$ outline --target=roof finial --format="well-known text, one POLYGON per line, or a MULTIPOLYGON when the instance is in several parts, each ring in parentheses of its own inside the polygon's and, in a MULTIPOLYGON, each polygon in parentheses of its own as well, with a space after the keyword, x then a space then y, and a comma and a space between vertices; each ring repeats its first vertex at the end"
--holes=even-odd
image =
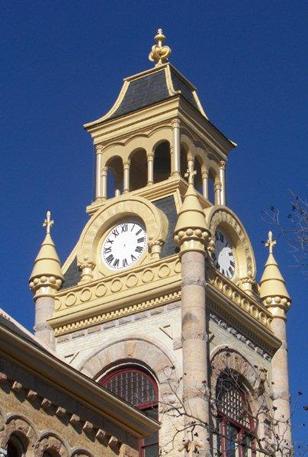
POLYGON ((273 252, 273 248, 276 244, 277 243, 276 240, 273 239, 273 236, 272 231, 269 231, 268 234, 268 239, 265 243, 265 246, 269 248, 269 253, 272 254, 273 252))
POLYGON ((159 66, 168 61, 168 57, 170 56, 171 52, 171 48, 163 44, 166 38, 166 37, 163 33, 163 29, 159 28, 154 38, 156 42, 156 44, 152 46, 152 49, 149 55, 149 60, 155 62, 155 66, 159 66))
POLYGON ((194 183, 194 177, 197 173, 197 171, 191 168, 188 168, 184 176, 184 177, 188 178, 188 183, 193 185, 194 183))
POLYGON ((54 220, 51 219, 51 211, 48 210, 46 213, 46 217, 43 223, 43 227, 46 227, 46 234, 50 234, 51 227, 54 225, 54 220))

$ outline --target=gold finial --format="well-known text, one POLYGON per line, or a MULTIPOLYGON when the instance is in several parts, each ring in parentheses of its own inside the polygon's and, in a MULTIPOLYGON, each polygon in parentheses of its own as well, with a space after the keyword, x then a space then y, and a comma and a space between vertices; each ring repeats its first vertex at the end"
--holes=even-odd
POLYGON ((277 243, 276 240, 273 239, 273 236, 272 231, 269 231, 268 234, 268 239, 265 243, 265 246, 269 248, 269 253, 272 254, 273 250, 273 248, 276 244, 277 243))
POLYGON ((54 224, 54 220, 51 219, 51 212, 48 210, 46 214, 46 217, 43 224, 43 227, 46 227, 46 234, 50 234, 50 230, 51 228, 54 224))
POLYGON ((149 60, 155 62, 155 66, 159 66, 168 61, 168 57, 170 56, 171 52, 171 48, 163 44, 166 38, 166 37, 163 33, 163 32, 162 28, 158 29, 157 33, 154 38, 156 42, 156 44, 152 46, 151 52, 150 52, 149 56, 149 60))
POLYGON ((190 169, 188 168, 184 176, 184 177, 188 178, 188 183, 193 185, 194 183, 194 177, 197 173, 197 171, 192 169, 190 169))

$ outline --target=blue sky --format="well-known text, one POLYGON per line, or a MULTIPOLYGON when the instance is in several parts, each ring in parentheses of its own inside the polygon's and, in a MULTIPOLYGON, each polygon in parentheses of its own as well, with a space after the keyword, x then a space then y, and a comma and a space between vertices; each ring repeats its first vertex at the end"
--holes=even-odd
MULTIPOLYGON (((198 1, 106 1, 84 0, 22 1, 10 0, 1 4, 0 83, 1 123, 1 237, 2 241, 1 306, 27 326, 32 328, 34 308, 27 281, 44 232, 41 226, 47 208, 51 208, 56 222, 53 234, 62 261, 68 255, 86 221, 85 206, 90 203, 93 195, 93 150, 90 139, 82 127, 83 123, 96 119, 112 105, 121 87, 122 78, 152 67, 147 58, 157 27, 163 27, 172 50, 171 62, 195 84, 210 120, 239 146, 231 153, 227 172, 228 204, 238 215, 247 229, 254 247, 260 276, 267 255, 263 245, 269 226, 262 218, 262 211, 272 205, 280 208, 282 220, 286 222, 290 204, 289 190, 307 197, 308 84, 307 75, 308 3, 304 1, 198 1)), ((308 404, 307 280, 296 266, 284 237, 279 237, 276 254, 293 300, 288 319, 291 388, 294 401, 294 435, 296 443, 306 440, 307 431, 302 425, 308 418, 302 404, 308 404)))

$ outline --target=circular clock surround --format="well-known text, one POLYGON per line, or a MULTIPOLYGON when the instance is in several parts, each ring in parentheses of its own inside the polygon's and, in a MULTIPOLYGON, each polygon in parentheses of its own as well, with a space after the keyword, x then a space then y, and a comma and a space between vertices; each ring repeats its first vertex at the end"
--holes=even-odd
POLYGON ((230 279, 234 278, 236 269, 236 261, 233 247, 228 236, 221 229, 217 229, 215 233, 215 250, 212 254, 212 259, 215 266, 223 275, 230 279))
POLYGON ((101 261, 109 270, 116 271, 127 269, 137 262, 147 250, 147 234, 144 226, 140 221, 133 219, 125 219, 118 223, 109 230, 102 243, 101 248, 101 261))

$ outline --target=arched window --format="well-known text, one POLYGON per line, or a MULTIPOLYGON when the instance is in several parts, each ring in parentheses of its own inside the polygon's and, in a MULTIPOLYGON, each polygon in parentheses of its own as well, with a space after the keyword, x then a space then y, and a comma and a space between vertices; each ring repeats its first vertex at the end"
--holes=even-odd
POLYGON ((213 204, 217 203, 216 202, 215 189, 215 184, 216 176, 212 169, 210 169, 208 177, 208 200, 213 204))
POLYGON ((187 150, 186 146, 181 145, 180 154, 180 171, 181 177, 187 180, 187 177, 185 177, 188 167, 187 154, 187 150))
POLYGON ((154 183, 160 182, 169 178, 171 173, 171 168, 170 147, 169 142, 165 141, 158 145, 155 149, 154 156, 154 183))
MULTIPOLYGON (((98 382, 111 392, 139 409, 150 418, 158 420, 158 387, 156 381, 148 371, 138 366, 130 365, 132 366, 124 366, 113 370, 100 379, 98 382)), ((140 457, 158 457, 159 453, 158 440, 158 433, 155 433, 140 442, 140 457)))
POLYGON ((238 373, 234 372, 224 372, 218 378, 216 390, 216 401, 218 416, 218 445, 220 453, 224 457, 255 457, 255 438, 254 436, 255 426, 253 418, 251 414, 248 399, 248 393, 238 373))
POLYGON ((200 158, 199 157, 195 157, 194 165, 194 169, 196 172, 196 174, 194 180, 194 186, 195 188, 199 193, 203 194, 202 172, 202 163, 200 158))
POLYGON ((143 149, 138 149, 131 154, 130 171, 130 190, 135 190, 147 186, 147 160, 146 151, 143 149))
POLYGON ((109 199, 114 196, 117 189, 121 194, 123 191, 123 164, 122 160, 118 155, 109 160, 107 164, 108 169, 107 174, 107 195, 109 199))
POLYGON ((24 439, 22 439, 17 435, 15 433, 10 436, 10 437, 7 444, 7 457, 21 457, 25 456, 27 446, 24 439))

